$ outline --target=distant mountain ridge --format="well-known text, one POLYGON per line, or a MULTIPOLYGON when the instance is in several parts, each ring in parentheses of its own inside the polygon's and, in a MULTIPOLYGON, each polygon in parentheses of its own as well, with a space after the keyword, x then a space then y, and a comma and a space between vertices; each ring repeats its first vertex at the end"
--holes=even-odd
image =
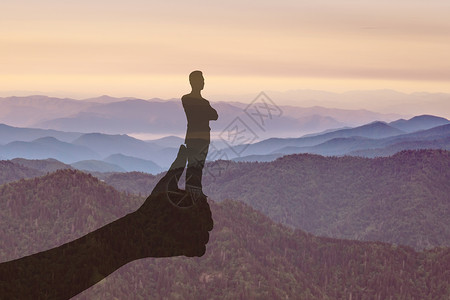
MULTIPOLYGON (((281 156, 298 153, 310 153, 324 155, 351 155, 372 157, 392 155, 401 150, 426 149, 450 149, 449 137, 450 121, 443 118, 432 116, 418 116, 407 120, 400 120, 388 123, 378 121, 352 128, 330 130, 324 133, 293 138, 271 138, 248 145, 226 146, 226 140, 214 140, 210 150, 209 158, 223 158, 222 153, 226 154, 226 158, 238 161, 269 161, 281 156), (396 128, 395 126, 403 127, 406 131, 396 128), (437 124, 445 124, 434 127, 429 127, 437 124), (409 132, 417 129, 421 130, 409 132)), ((82 133, 35 129, 29 128, 18 128, 0 124, 0 140, 7 141, 16 138, 18 139, 0 146, 0 159, 22 158, 29 159, 42 159, 53 158, 68 164, 89 160, 103 161, 115 164, 124 170, 158 173, 163 169, 168 168, 176 155, 179 145, 184 144, 184 139, 174 136, 148 141, 140 140, 124 134, 82 133), (106 161, 110 155, 124 155, 129 158, 122 158, 118 161, 106 161)), ((130 101, 144 101, 142 100, 126 100, 130 101)))
MULTIPOLYGON (((123 170, 144 171, 144 167, 149 167, 145 171, 159 173, 162 167, 167 167, 173 160, 176 155, 179 145, 175 148, 167 147, 163 146, 164 140, 158 142, 162 145, 149 141, 146 142, 126 135, 110 135, 98 133, 82 134, 61 132, 56 132, 55 136, 62 136, 66 141, 72 137, 75 139, 69 142, 64 142, 52 136, 39 137, 36 139, 28 141, 16 141, 10 142, 5 145, 0 145, 0 159, 7 159, 21 158, 30 159, 42 159, 53 158, 65 163, 70 164, 85 160, 99 160, 106 159, 112 155, 119 154, 129 157, 128 162, 122 159, 124 165, 123 170), (140 163, 145 163, 138 168, 139 159, 141 159, 140 163), (134 160, 134 167, 130 166, 132 160, 134 160), (153 160, 158 161, 157 165, 153 160)), ((30 133, 25 140, 42 135, 47 132, 38 129, 37 133, 22 127, 21 129, 30 133)), ((6 131, 4 136, 12 136, 16 129, 5 125, 6 131), (11 134, 7 130, 11 128, 11 134)), ((176 140, 171 139, 169 143, 176 144, 176 140)), ((1 124, 0 127, 0 138, 2 137, 1 132, 1 124)))
MULTIPOLYGON (((0 122, 15 126, 30 127, 87 133, 96 132, 111 134, 140 134, 144 133, 174 135, 183 135, 185 131, 186 121, 180 99, 163 100, 156 98, 145 100, 131 97, 117 98, 106 96, 84 100, 62 99, 43 96, 31 96, 29 97, 14 97, 0 98, 0 111, 4 111, 5 115, 0 113, 0 122)), ((355 110, 318 107, 298 107, 279 105, 284 114, 278 118, 274 118, 267 125, 264 131, 257 133, 262 138, 267 138, 271 136, 296 136, 346 126, 355 126, 378 120, 387 121, 392 121, 405 116, 392 114, 382 114, 359 109, 355 110)), ((251 102, 245 103, 234 103, 222 102, 212 102, 219 114, 220 118, 211 124, 212 131, 219 133, 225 129, 236 117, 246 118, 244 110, 251 102)), ((246 122, 253 122, 247 119, 246 122)))
POLYGON ((118 165, 98 160, 83 160, 71 164, 72 167, 79 170, 87 172, 105 172, 103 173, 112 172, 126 172, 126 170, 118 165))
POLYGON ((43 160, 30 160, 22 158, 16 158, 11 160, 11 162, 20 165, 37 170, 43 173, 52 172, 54 172, 61 169, 72 169, 72 167, 57 160, 52 158, 43 160))
POLYGON ((133 171, 150 173, 157 174, 165 170, 152 161, 148 160, 141 159, 134 157, 126 156, 122 154, 113 154, 104 159, 104 161, 110 163, 118 165, 122 167, 125 171, 129 172, 133 171))
POLYGON ((400 124, 409 131, 407 132, 403 131, 390 124, 382 122, 375 122, 354 128, 335 130, 320 134, 304 136, 299 138, 272 138, 248 145, 240 145, 233 148, 235 149, 223 149, 231 158, 241 161, 258 161, 258 157, 263 161, 267 161, 272 157, 276 158, 285 155, 300 153, 310 153, 324 155, 364 155, 364 153, 371 157, 384 153, 395 154, 392 150, 382 150, 386 147, 393 149, 393 144, 397 145, 397 152, 403 150, 426 149, 450 149, 450 145, 447 141, 447 138, 450 134, 450 123, 447 119, 431 116, 418 116, 406 121, 402 121, 393 125, 400 124), (238 159, 235 153, 242 153, 238 159), (437 124, 445 124, 434 127, 429 127, 437 124), (414 129, 419 129, 418 131, 408 132, 414 129))
POLYGON ((267 154, 288 146, 303 147, 314 146, 332 139, 335 138, 351 137, 356 136, 371 138, 379 138, 398 135, 404 133, 404 132, 385 123, 379 121, 353 128, 337 130, 319 135, 296 138, 273 138, 261 141, 247 146, 248 145, 237 146, 238 153, 240 148, 247 147, 245 151, 246 155, 255 154, 267 154))
POLYGON ((73 100, 75 99, 50 97, 42 95, 31 95, 33 96, 21 97, 10 97, 0 98, 0 123, 5 123, 12 126, 23 127, 29 127, 42 120, 65 116, 69 116, 93 106, 100 105, 96 103, 89 102, 73 100))
POLYGON ((419 115, 421 116, 416 116, 408 120, 401 119, 396 121, 390 122, 389 125, 409 133, 422 130, 430 129, 438 126, 450 124, 450 121, 444 118, 430 115, 419 115))
POLYGON ((185 139, 183 138, 178 137, 174 136, 166 136, 168 137, 158 138, 160 139, 150 140, 146 142, 152 143, 159 146, 166 148, 171 147, 177 148, 182 144, 184 144, 185 139))
POLYGON ((90 148, 99 153, 102 153, 105 157, 117 153, 121 153, 127 155, 134 155, 137 153, 141 154, 142 152, 154 150, 159 150, 163 148, 157 146, 129 136, 127 135, 110 135, 99 133, 87 133, 89 134, 84 134, 72 142, 73 144, 90 148))
POLYGON ((357 136, 352 137, 334 138, 323 143, 308 147, 297 147, 293 146, 281 148, 274 151, 279 156, 287 154, 304 153, 309 153, 323 155, 352 155, 365 156, 364 153, 367 153, 367 157, 382 156, 388 156, 403 150, 430 149, 439 149, 450 150, 450 145, 449 141, 450 135, 450 124, 448 124, 426 130, 377 139, 373 139, 357 136), (397 151, 392 150, 397 148, 397 151))
POLYGON ((82 135, 82 133, 74 132, 66 132, 48 129, 27 128, 23 128, 10 126, 4 124, 0 124, 0 144, 5 144, 16 141, 24 141, 29 142, 35 140, 39 138, 48 137, 53 137, 61 141, 66 142, 71 142, 82 135))
POLYGON ((100 158, 99 154, 86 147, 65 142, 60 141, 52 137, 43 137, 30 142, 15 141, 0 147, 0 154, 3 159, 21 158, 36 159, 54 158, 65 163, 70 163, 85 159, 96 158, 100 158))

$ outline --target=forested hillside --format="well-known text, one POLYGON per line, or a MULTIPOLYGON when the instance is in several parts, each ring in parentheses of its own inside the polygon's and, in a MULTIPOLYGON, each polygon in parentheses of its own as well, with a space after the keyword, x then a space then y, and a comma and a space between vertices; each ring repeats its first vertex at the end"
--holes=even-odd
MULTIPOLYGON (((272 162, 261 163, 227 162, 220 176, 211 177, 206 170, 203 185, 206 194, 216 201, 231 199, 246 203, 278 222, 322 236, 360 240, 381 241, 411 246, 418 249, 450 245, 450 152, 441 150, 420 150, 418 151, 403 151, 393 156, 373 159, 357 157, 328 157, 306 154, 286 156, 272 162)), ((160 176, 153 176, 139 173, 103 175, 105 182, 120 190, 144 195, 149 193, 160 176)), ((206 169, 212 166, 207 164, 206 169)))
POLYGON ((139 172, 129 172, 127 173, 98 174, 97 176, 103 180, 108 184, 112 186, 118 190, 126 192, 143 196, 147 196, 150 194, 158 179, 162 178, 161 174, 156 176, 151 174, 139 172))
POLYGON ((381 241, 412 246, 419 249, 441 245, 450 245, 450 152, 441 150, 403 151, 391 157, 373 159, 353 157, 325 157, 307 154, 286 156, 270 163, 231 163, 221 176, 205 178, 205 193, 218 201, 229 199, 243 201, 277 221, 319 235, 340 238, 381 241))
POLYGON ((8 183, 0 186, 0 218, 1 234, 0 238, 2 245, 0 249, 1 261, 9 260, 57 246, 79 237, 120 217, 138 207, 142 200, 136 196, 127 195, 119 192, 92 176, 75 170, 60 170, 49 175, 8 183))
POLYGON ((21 158, 17 158, 10 160, 14 163, 30 168, 35 169, 44 173, 51 172, 55 172, 56 170, 63 169, 71 169, 73 168, 69 165, 65 164, 55 159, 51 159, 51 158, 43 160, 32 160, 21 158))
MULTIPOLYGON (((450 297, 448 266, 450 262, 450 248, 440 248, 423 252, 415 252, 412 248, 372 242, 363 242, 322 238, 276 224, 267 217, 245 205, 234 201, 226 201, 220 204, 210 201, 215 223, 205 256, 198 258, 144 259, 128 264, 97 285, 79 295, 76 299, 237 299, 439 299, 450 297)), ((1 260, 3 261, 59 245, 75 238, 115 219, 138 207, 144 199, 120 193, 92 176, 74 170, 62 170, 45 176, 6 184, 0 187, 1 227, 1 260)))
POLYGON ((0 160, 0 184, 3 184, 9 182, 18 180, 24 178, 28 178, 43 175, 41 171, 25 166, 14 163, 11 161, 0 160))

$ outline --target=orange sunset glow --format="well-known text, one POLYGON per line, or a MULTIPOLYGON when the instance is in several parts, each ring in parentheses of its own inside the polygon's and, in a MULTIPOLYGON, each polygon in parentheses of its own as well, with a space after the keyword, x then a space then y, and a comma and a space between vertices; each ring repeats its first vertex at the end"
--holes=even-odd
POLYGON ((393 89, 405 92, 450 92, 450 2, 441 0, 421 1, 414 0, 384 1, 234 1, 223 2, 207 1, 180 1, 160 2, 139 0, 121 1, 42 1, 20 0, 2 4, 0 12, 0 93, 5 96, 20 92, 35 91, 72 97, 86 97, 102 95, 172 98, 180 96, 188 87, 187 74, 194 69, 203 70, 207 76, 207 94, 242 94, 268 90, 314 89, 340 92, 361 89, 393 89))

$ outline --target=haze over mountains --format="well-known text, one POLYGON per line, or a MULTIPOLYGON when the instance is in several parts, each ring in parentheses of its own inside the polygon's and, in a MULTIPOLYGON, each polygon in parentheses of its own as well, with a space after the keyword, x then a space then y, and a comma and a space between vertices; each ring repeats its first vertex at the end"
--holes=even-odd
MULTIPOLYGON (((156 173, 170 164, 185 134, 186 121, 180 101, 176 99, 166 100, 156 99, 116 98, 105 96, 83 100, 64 99, 40 96, 0 98, 0 121, 6 124, 0 124, 0 158, 9 159, 20 157, 31 159, 54 158, 68 164, 74 164, 86 170, 144 171, 147 165, 149 172, 156 173), (161 139, 145 141, 128 136, 165 136, 161 139), (122 159, 111 161, 110 155, 123 155, 122 159)), ((324 155, 349 155, 370 156, 391 155, 399 151, 409 149, 437 148, 448 149, 448 136, 446 132, 436 133, 432 136, 406 136, 406 134, 448 124, 448 119, 424 115, 404 119, 399 114, 382 114, 365 110, 336 109, 316 106, 310 107, 278 106, 282 116, 267 118, 264 128, 260 128, 243 112, 252 103, 226 102, 215 102, 214 106, 219 112, 220 120, 211 123, 213 142, 210 159, 215 157, 246 161, 269 161, 286 154, 299 153, 312 153, 324 155), (254 132, 256 139, 253 145, 230 145, 223 137, 228 134, 227 130, 236 118, 240 118, 246 128, 254 132), (214 155, 216 150, 220 150, 219 155, 214 155)))
MULTIPOLYGON (((275 102, 284 103, 294 103, 303 107, 317 106, 338 108, 343 109, 354 109, 363 108, 369 110, 385 113, 392 113, 403 114, 411 116, 425 114, 438 115, 446 118, 450 118, 450 94, 446 93, 432 93, 426 92, 404 93, 393 90, 359 90, 340 93, 331 92, 316 90, 301 89, 282 92, 276 91, 265 91, 275 102)), ((222 101, 241 101, 246 98, 249 102, 254 99, 255 95, 225 95, 213 97, 222 101)))
MULTIPOLYGON (((125 135, 111 135, 96 133, 85 134, 68 132, 54 131, 47 131, 25 128, 16 128, 2 124, 0 127, 0 140, 7 140, 15 137, 19 140, 12 141, 0 146, 0 158, 5 159, 21 158, 34 159, 40 159, 53 158, 65 163, 70 164, 77 163, 81 161, 96 161, 106 166, 106 164, 115 164, 119 163, 123 171, 145 171, 153 173, 157 173, 170 164, 177 152, 179 145, 183 143, 182 138, 170 137, 149 142, 144 141, 125 135), (178 141, 178 147, 167 147, 167 145, 174 145, 178 141), (69 140, 74 137, 76 138, 67 143, 62 140, 69 140), (58 136, 61 140, 57 139, 53 136, 58 136), (42 137, 44 134, 49 136, 42 137), (156 163, 152 160, 159 161, 156 163)), ((86 169, 93 171, 92 167, 86 169)))
MULTIPOLYGON (((336 129, 330 129, 323 133, 311 134, 297 138, 272 138, 251 144, 243 144, 232 147, 225 145, 229 141, 224 138, 218 142, 214 139, 210 151, 209 159, 232 159, 238 161, 271 161, 286 154, 309 153, 324 155, 349 155, 371 157, 392 155, 401 150, 416 149, 450 149, 450 121, 441 117, 422 115, 407 120, 401 119, 388 123, 378 121, 352 128, 336 129)), ((68 164, 73 164, 77 168, 90 171, 140 171, 156 174, 168 167, 176 155, 179 145, 184 143, 184 139, 174 136, 170 136, 156 140, 146 141, 140 140, 124 134, 113 134, 68 132, 30 128, 18 128, 0 124, 0 140, 6 143, 0 146, 0 158, 5 159, 21 158, 34 159, 42 159, 53 158, 68 164)))
MULTIPOLYGON (((184 112, 180 100, 176 99, 167 100, 155 99, 146 100, 131 98, 114 98, 106 96, 84 100, 62 99, 43 96, 31 96, 27 97, 14 97, 0 98, 0 123, 18 127, 27 127, 86 133, 96 132, 114 134, 136 134, 173 135, 184 136, 186 123, 184 112)), ((355 126, 378 120, 383 121, 391 121, 401 118, 405 114, 382 114, 365 110, 337 109, 321 107, 296 107, 279 105, 282 115, 272 120, 265 130, 257 133, 261 138, 296 136, 328 129, 349 126, 355 126)), ((211 122, 212 131, 220 133, 238 116, 245 116, 244 109, 252 102, 244 103, 212 102, 220 117, 217 122, 211 122)))

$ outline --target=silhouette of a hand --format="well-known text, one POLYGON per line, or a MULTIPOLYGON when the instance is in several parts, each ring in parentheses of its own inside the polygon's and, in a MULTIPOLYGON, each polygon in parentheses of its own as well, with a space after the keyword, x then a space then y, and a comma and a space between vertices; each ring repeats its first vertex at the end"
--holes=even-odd
POLYGON ((168 198, 168 189, 178 187, 170 187, 169 183, 174 177, 178 180, 180 175, 183 171, 186 160, 184 147, 180 147, 180 151, 176 159, 167 173, 158 183, 150 195, 139 209, 78 239, 55 248, 18 259, 0 264, 0 295, 6 299, 69 299, 98 282, 122 266, 134 260, 147 257, 194 256, 202 256, 205 252, 205 246, 209 239, 209 232, 213 227, 210 209, 205 197, 201 196, 192 199, 192 195, 184 194, 184 203, 192 204, 178 207, 168 198))
POLYGON ((213 222, 210 209, 205 197, 200 195, 192 199, 193 195, 188 194, 180 189, 179 193, 185 193, 183 202, 189 202, 194 204, 188 207, 177 207, 169 201, 167 187, 169 183, 180 170, 174 169, 170 169, 165 176, 158 182, 151 194, 135 214, 138 226, 142 229, 143 235, 149 235, 148 244, 144 243, 147 238, 143 237, 143 246, 138 258, 149 257, 162 257, 182 255, 191 256, 202 256, 205 252, 206 248, 205 246, 209 239, 209 232, 213 227, 213 222))

